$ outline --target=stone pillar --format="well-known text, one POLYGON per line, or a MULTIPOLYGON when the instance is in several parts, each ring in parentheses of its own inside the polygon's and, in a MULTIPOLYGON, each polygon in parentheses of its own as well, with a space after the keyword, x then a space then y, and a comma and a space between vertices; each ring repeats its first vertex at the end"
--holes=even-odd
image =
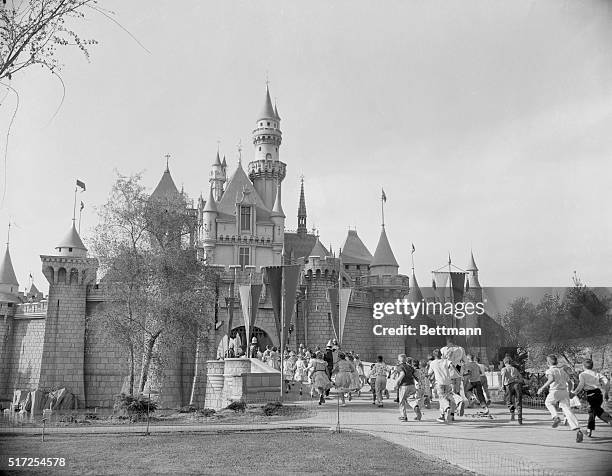
POLYGON ((224 373, 225 361, 221 360, 210 360, 206 362, 206 385, 205 400, 204 404, 205 408, 209 408, 217 410, 223 407, 222 400, 224 385, 224 373))
POLYGON ((251 363, 250 359, 244 358, 232 358, 228 359, 225 359, 224 382, 223 387, 223 408, 235 401, 240 401, 244 399, 246 388, 243 388, 243 380, 242 375, 251 372, 251 363))

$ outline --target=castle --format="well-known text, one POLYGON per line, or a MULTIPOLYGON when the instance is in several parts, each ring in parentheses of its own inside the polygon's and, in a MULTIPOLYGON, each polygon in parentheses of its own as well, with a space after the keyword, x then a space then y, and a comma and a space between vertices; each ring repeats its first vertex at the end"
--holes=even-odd
MULTIPOLYGON (((257 118, 252 135, 254 158, 243 168, 241 151, 236 169, 229 175, 226 159, 217 154, 210 172, 208 198, 199 197, 196 208, 188 210, 196 224, 190 242, 202 260, 219 271, 217 305, 208 312, 213 329, 199 358, 202 365, 196 366, 195 341, 177 350, 159 383, 165 405, 178 406, 187 404, 196 367, 205 373, 207 360, 216 358, 217 347, 223 335, 223 323, 233 310, 232 336, 241 335, 243 344, 247 343, 236 285, 262 282, 263 267, 298 263, 301 270, 295 312, 289 326, 289 348, 323 346, 337 335, 327 294, 328 289, 339 285, 352 288, 342 340, 343 347, 360 353, 363 360, 371 360, 380 354, 391 361, 398 353, 420 356, 445 342, 440 336, 374 336, 372 313, 374 303, 406 298, 414 302, 436 298, 419 289, 413 268, 412 276, 402 275, 383 224, 375 251, 372 255, 355 230, 349 230, 339 255, 335 256, 325 248, 316 234, 307 230, 306 198, 302 179, 295 232, 286 231, 282 201, 282 185, 287 165, 280 160, 279 150, 282 142, 281 119, 267 88, 263 107, 257 118)), ((0 267, 0 400, 10 400, 15 389, 50 389, 64 387, 77 396, 79 406, 111 406, 114 395, 122 391, 128 373, 124 350, 93 325, 97 310, 104 305, 104 289, 97 282, 98 261, 89 256, 73 222, 66 236, 58 243, 55 254, 41 256, 43 272, 49 283, 49 295, 44 299, 33 284, 26 294, 19 292, 8 246, 0 267)), ((260 347, 279 344, 270 296, 263 287, 254 332, 260 347)), ((466 283, 462 299, 476 301, 483 299, 473 254, 468 269, 461 277, 466 283)), ((179 194, 168 166, 151 196, 179 194)), ((502 338, 491 341, 467 342, 484 360, 491 359, 502 338)), ((405 325, 405 315, 385 316, 385 324, 390 327, 405 325)), ((200 377, 198 402, 203 404, 206 375, 200 377)), ((419 315, 413 323, 435 323, 435 316, 419 315)), ((479 325, 497 325, 489 318, 481 315, 479 325)))

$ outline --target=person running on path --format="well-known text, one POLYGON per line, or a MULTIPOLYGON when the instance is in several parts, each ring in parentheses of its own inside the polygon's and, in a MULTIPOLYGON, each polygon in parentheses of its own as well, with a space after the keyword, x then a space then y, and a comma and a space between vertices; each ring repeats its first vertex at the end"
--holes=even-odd
POLYGON ((338 352, 338 361, 335 365, 331 375, 335 375, 335 385, 339 393, 339 397, 341 400, 341 405, 346 407, 345 394, 350 391, 352 380, 352 374, 354 371, 354 366, 346 359, 346 355, 342 352, 338 352))
POLYGON ((547 357, 547 363, 549 367, 546 372, 547 380, 538 390, 539 395, 549 386, 549 392, 545 401, 545 405, 549 411, 553 420, 552 427, 555 428, 561 423, 554 404, 558 403, 564 414, 572 430, 576 430, 576 442, 582 442, 583 436, 580 426, 576 417, 570 408, 568 385, 570 378, 566 371, 557 366, 558 360, 556 355, 552 354, 547 357))
POLYGON ((479 367, 481 372, 481 383, 483 391, 484 396, 485 394, 486 400, 486 404, 490 406, 490 399, 488 387, 488 382, 486 374, 487 368, 484 364, 481 363, 481 359, 477 356, 475 360, 479 367))
POLYGON ((409 406, 413 408, 415 413, 415 420, 419 421, 423 417, 419 405, 419 400, 415 383, 415 369, 408 363, 406 354, 400 354, 398 357, 398 363, 395 370, 397 375, 399 394, 399 401, 400 421, 407 422, 407 410, 409 406))
POLYGON ((317 352, 314 358, 309 362, 308 373, 312 383, 313 389, 317 391, 319 395, 319 405, 325 402, 325 393, 331 386, 331 382, 327 374, 327 364, 323 359, 323 355, 321 352, 317 352))
POLYGON ((422 401, 425 408, 429 409, 431 405, 432 396, 431 383, 430 377, 428 375, 428 361, 422 360, 419 365, 418 376, 418 380, 419 386, 418 393, 422 401))
MULTIPOLYGON (((324 355, 324 359, 327 364, 327 375, 331 382, 332 371, 334 367, 334 351, 332 345, 332 340, 328 341, 324 355)), ((329 388, 324 395, 329 396, 329 388)))
POLYGON ((435 379, 435 385, 438 395, 441 415, 436 421, 451 423, 453 420, 455 409, 455 403, 452 385, 452 378, 456 370, 452 362, 448 359, 442 358, 442 354, 439 349, 435 349, 432 353, 434 360, 429 362, 429 375, 435 379))
POLYGON ((522 377, 518 369, 512 365, 512 359, 507 355, 503 360, 503 367, 500 373, 502 386, 504 390, 504 398, 510 412, 511 417, 511 421, 515 421, 515 410, 518 414, 518 421, 519 425, 522 425, 522 377))
POLYGON ((474 356, 471 354, 467 354, 466 359, 467 361, 462 368, 463 375, 467 376, 468 381, 466 391, 475 394, 485 415, 489 415, 489 410, 487 405, 487 401, 484 395, 482 387, 480 368, 476 362, 474 362, 474 356))
POLYGON ((300 387, 299 390, 299 395, 302 395, 303 391, 303 383, 307 381, 307 367, 305 359, 302 355, 298 355, 295 366, 294 381, 299 383, 300 387))
POLYGON ((590 359, 586 359, 583 364, 585 369, 579 376, 579 381, 578 385, 574 391, 574 394, 578 394, 584 390, 589 407, 589 416, 586 433, 588 437, 592 437, 592 433, 595 429, 595 418, 597 417, 608 424, 612 424, 612 417, 602 409, 603 399, 603 394, 602 390, 604 383, 604 377, 600 374, 592 370, 593 368, 593 361, 590 359))
POLYGON ((383 407, 383 393, 386 389, 387 378, 388 372, 388 368, 384 361, 383 356, 378 355, 377 361, 374 366, 374 372, 376 376, 375 387, 376 403, 378 407, 383 407))

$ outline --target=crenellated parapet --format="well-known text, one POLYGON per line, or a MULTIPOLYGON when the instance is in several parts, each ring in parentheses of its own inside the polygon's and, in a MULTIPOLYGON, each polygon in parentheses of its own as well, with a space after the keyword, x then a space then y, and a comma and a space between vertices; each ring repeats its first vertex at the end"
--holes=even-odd
POLYGON ((42 270, 50 285, 88 285, 95 282, 98 266, 98 260, 95 258, 87 258, 63 256, 55 256, 41 255, 42 266, 42 270))
POLYGON ((385 288, 386 289, 403 291, 407 293, 409 288, 409 277, 405 275, 367 275, 354 278, 356 287, 366 290, 373 290, 385 288))
POLYGON ((323 279, 331 281, 337 281, 340 263, 338 258, 327 256, 325 257, 311 256, 305 260, 303 271, 305 280, 319 279, 323 279))
POLYGON ((274 179, 282 182, 286 175, 286 164, 278 160, 275 161, 271 160, 262 159, 251 161, 248 165, 248 175, 252 182, 256 179, 274 179))

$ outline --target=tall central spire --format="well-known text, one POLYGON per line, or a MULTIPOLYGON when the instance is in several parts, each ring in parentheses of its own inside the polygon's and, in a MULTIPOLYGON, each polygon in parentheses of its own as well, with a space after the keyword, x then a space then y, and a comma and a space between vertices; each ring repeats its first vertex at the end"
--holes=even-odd
POLYGON ((306 221, 307 217, 304 189, 304 178, 302 175, 301 180, 301 187, 299 203, 298 212, 297 219, 298 217, 298 222, 297 233, 300 235, 306 235, 307 233, 306 221))

